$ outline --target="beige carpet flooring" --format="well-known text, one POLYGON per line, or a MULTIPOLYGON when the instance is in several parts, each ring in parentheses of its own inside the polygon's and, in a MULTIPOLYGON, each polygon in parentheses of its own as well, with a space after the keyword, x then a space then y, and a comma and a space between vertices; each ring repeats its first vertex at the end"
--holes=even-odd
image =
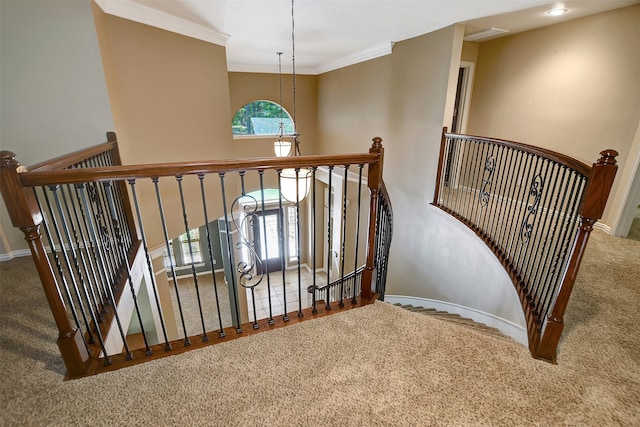
POLYGON ((636 212, 628 233, 627 238, 638 241, 640 241, 640 206, 637 207, 636 212))
POLYGON ((64 369, 55 344, 56 332, 30 258, 0 263, 0 426, 136 426, 140 425, 267 426, 426 426, 430 425, 509 426, 640 426, 640 243, 594 232, 565 319, 567 324, 560 346, 558 366, 532 359, 526 349, 507 338, 496 337, 381 303, 117 371, 79 380, 63 382, 64 369))

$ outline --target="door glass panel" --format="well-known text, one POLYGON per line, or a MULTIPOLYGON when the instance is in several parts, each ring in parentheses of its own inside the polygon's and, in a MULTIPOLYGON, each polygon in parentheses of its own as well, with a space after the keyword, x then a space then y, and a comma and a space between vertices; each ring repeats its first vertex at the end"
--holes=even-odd
POLYGON ((288 217, 288 237, 289 259, 291 261, 296 261, 298 258, 297 233, 296 211, 295 207, 290 207, 287 209, 288 217))
POLYGON ((261 240, 266 236, 266 245, 264 244, 260 245, 261 259, 265 260, 268 259, 276 259, 280 257, 280 249, 278 235, 278 214, 264 215, 264 221, 260 217, 259 224, 260 236, 261 240), (266 233, 265 235, 265 223, 266 225, 266 233), (268 250, 268 258, 267 255, 267 248, 268 250))

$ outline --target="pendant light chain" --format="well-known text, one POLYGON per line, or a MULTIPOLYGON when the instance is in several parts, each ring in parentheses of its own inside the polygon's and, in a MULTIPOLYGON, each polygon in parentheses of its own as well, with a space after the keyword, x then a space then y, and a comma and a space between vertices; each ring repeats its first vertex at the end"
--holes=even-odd
POLYGON ((294 7, 294 0, 291 0, 291 10, 292 32, 292 72, 293 106, 293 119, 294 133, 295 155, 300 155, 298 136, 296 118, 296 81, 295 58, 295 30, 294 7))
POLYGON ((282 76, 281 57, 283 53, 284 52, 277 52, 279 64, 279 90, 280 110, 280 115, 281 123, 283 120, 283 105, 282 80, 282 76))

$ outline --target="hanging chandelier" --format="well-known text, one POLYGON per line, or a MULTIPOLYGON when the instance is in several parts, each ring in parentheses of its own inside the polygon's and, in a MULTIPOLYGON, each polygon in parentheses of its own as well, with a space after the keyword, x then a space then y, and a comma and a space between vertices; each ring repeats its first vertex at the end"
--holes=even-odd
POLYGON ((280 116, 279 129, 274 142, 274 149, 276 157, 286 157, 290 155, 292 143, 290 137, 286 135, 285 128, 283 110, 282 81, 282 71, 281 60, 282 52, 277 52, 279 68, 279 76, 280 116))
MULTIPOLYGON (((290 168, 282 170, 280 175, 281 189, 281 193, 284 198, 289 201, 297 204, 306 198, 309 192, 312 174, 310 169, 306 168, 290 168)), ((276 152, 276 156, 282 157, 291 156, 300 156, 300 150, 299 146, 300 142, 296 124, 296 82, 295 59, 295 30, 294 7, 294 0, 291 0, 291 7, 292 37, 292 75, 293 97, 293 126, 294 132, 289 143, 288 148, 286 143, 282 143, 277 147, 278 137, 274 143, 274 147, 276 152), (293 153, 291 153, 291 146, 293 143, 293 153), (286 151, 286 155, 279 155, 286 151)), ((279 133, 280 136, 279 141, 284 141, 284 124, 281 119, 281 127, 279 133)), ((281 67, 280 69, 280 78, 281 80, 281 67)), ((280 81, 280 91, 282 86, 280 81)), ((280 95, 282 98, 282 91, 280 95)))

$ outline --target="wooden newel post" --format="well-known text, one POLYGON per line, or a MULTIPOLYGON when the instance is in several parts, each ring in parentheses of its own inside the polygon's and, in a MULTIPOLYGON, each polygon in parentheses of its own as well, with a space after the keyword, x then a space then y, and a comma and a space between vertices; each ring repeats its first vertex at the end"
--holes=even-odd
POLYGON ((376 231, 378 209, 379 195, 382 184, 382 178, 384 149, 382 146, 382 139, 376 136, 368 153, 378 154, 379 158, 375 164, 369 165, 368 174, 368 186, 370 190, 370 210, 368 234, 366 264, 363 272, 361 298, 369 301, 372 297, 372 285, 375 267, 376 231))
POLYGON ((51 308, 59 333, 57 342, 69 375, 78 375, 86 372, 88 365, 89 357, 81 333, 74 328, 69 318, 59 291, 40 235, 39 228, 43 218, 32 190, 23 188, 19 174, 27 171, 15 158, 15 154, 9 151, 0 151, 0 190, 13 225, 23 231, 37 269, 45 294, 51 308))
POLYGON ((552 312, 548 317, 539 346, 534 356, 555 363, 557 352, 557 347, 563 328, 563 318, 584 253, 590 234, 596 221, 602 217, 617 170, 616 159, 618 152, 612 149, 601 151, 601 158, 593 165, 580 211, 581 223, 574 244, 570 259, 557 295, 552 312))

